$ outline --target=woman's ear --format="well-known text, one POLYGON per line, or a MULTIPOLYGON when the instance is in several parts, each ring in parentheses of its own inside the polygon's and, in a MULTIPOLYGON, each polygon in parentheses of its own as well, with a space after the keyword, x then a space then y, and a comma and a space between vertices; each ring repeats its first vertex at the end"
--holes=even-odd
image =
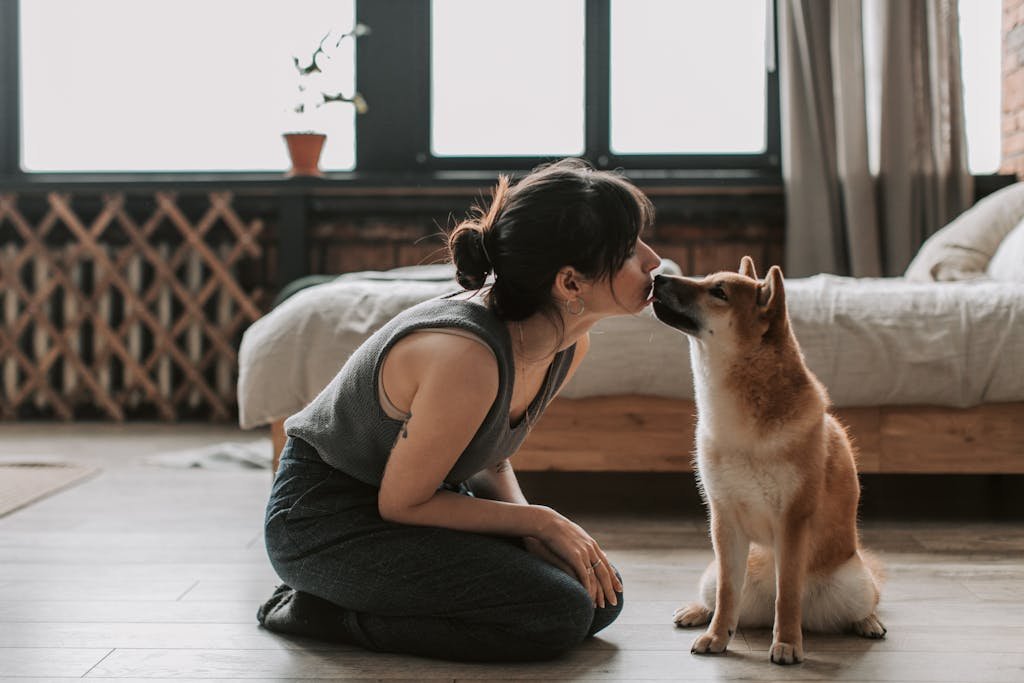
POLYGON ((577 270, 569 265, 559 270, 556 276, 553 288, 554 298, 558 301, 562 302, 575 300, 582 295, 585 282, 585 280, 577 270))

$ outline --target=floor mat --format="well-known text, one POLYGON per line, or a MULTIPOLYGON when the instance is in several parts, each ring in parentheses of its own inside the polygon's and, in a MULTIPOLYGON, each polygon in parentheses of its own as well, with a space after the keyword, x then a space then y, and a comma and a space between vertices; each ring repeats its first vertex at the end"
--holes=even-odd
POLYGON ((173 468, 199 468, 217 470, 246 469, 271 469, 273 451, 269 438, 260 440, 241 442, 225 442, 170 452, 160 453, 146 457, 147 464, 173 468))
POLYGON ((81 482, 100 471, 96 467, 57 462, 6 461, 0 463, 0 517, 10 513, 38 500, 81 482))

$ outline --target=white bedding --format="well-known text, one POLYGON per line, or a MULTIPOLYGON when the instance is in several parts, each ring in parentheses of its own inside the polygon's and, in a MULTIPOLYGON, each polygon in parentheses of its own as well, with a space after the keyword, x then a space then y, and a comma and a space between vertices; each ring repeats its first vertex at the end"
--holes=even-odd
MULTIPOLYGON (((836 406, 918 404, 966 407, 982 403, 1024 400, 1024 284, 986 280, 944 283, 914 283, 901 278, 857 279, 822 275, 786 281, 787 301, 794 328, 810 367, 827 387, 836 406)), ((378 273, 353 273, 297 293, 247 329, 239 350, 239 423, 244 429, 258 426, 297 412, 328 383, 352 351, 373 331, 403 309, 428 298, 457 290, 450 266, 423 266, 378 273)), ((648 309, 644 314, 606 319, 593 329, 591 351, 562 395, 571 398, 623 394, 638 394, 690 399, 693 395, 687 341, 682 334, 659 323, 648 309)))

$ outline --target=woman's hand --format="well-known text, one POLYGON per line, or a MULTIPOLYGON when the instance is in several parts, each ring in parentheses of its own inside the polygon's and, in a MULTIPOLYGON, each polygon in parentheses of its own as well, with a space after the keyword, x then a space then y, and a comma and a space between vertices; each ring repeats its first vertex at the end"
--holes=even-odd
POLYGON ((575 576, 575 570, 555 554, 539 539, 535 537, 525 537, 523 541, 525 549, 553 566, 560 569, 570 576, 575 576))
MULTIPOLYGON (((544 508, 548 517, 535 536, 541 544, 560 564, 551 563, 561 567, 571 575, 575 575, 590 594, 595 605, 603 608, 608 603, 617 605, 616 591, 621 591, 623 587, 618 578, 612 570, 609 560, 596 541, 581 527, 550 508, 544 508)), ((543 551, 535 552, 528 540, 526 548, 545 559, 543 551)))

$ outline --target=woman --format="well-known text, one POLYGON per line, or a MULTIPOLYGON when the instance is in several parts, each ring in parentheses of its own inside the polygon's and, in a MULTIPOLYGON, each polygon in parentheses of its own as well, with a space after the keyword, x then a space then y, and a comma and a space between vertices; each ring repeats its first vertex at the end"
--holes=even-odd
POLYGON ((581 527, 549 508, 527 503, 508 461, 545 408, 586 356, 591 326, 606 316, 637 313, 649 304, 653 271, 661 261, 639 236, 653 221, 653 206, 639 190, 618 175, 594 170, 579 160, 565 160, 537 169, 514 186, 502 176, 488 210, 457 226, 448 239, 462 293, 424 302, 398 315, 357 349, 329 385, 307 407, 286 421, 287 441, 267 509, 265 536, 271 562, 284 583, 259 610, 259 620, 267 629, 357 644, 370 649, 460 660, 499 661, 553 658, 611 623, 622 609, 622 582, 602 549, 581 527))

